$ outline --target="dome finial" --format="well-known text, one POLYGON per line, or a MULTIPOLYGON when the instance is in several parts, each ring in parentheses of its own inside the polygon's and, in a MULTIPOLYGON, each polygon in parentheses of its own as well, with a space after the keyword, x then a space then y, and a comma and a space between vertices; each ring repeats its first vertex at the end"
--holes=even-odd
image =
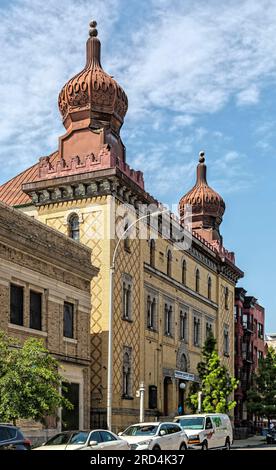
POLYGON ((98 33, 97 28, 96 30, 97 22, 94 20, 90 22, 90 28, 89 33, 90 37, 97 37, 98 33))
POLYGON ((200 163, 204 163, 205 161, 205 153, 204 151, 200 151, 199 154, 199 161, 200 163))

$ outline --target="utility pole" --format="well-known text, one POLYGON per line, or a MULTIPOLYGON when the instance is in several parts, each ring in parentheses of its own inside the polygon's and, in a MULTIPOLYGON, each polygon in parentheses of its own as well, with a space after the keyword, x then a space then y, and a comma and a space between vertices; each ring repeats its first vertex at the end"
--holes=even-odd
POLYGON ((141 382, 140 385, 139 389, 140 403, 140 421, 141 423, 144 422, 144 399, 145 387, 143 382, 141 382))

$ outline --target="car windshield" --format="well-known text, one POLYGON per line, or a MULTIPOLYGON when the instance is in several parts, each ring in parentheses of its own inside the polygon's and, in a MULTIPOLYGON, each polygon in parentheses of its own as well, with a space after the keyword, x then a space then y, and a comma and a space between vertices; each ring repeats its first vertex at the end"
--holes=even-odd
POLYGON ((157 432, 158 426, 154 425, 146 425, 142 426, 131 426, 124 431, 123 434, 123 435, 132 436, 154 436, 157 432))
POLYGON ((71 436, 71 433, 61 433, 54 436, 45 443, 46 447, 48 445, 61 445, 66 444, 68 443, 71 436))
POLYGON ((196 430, 204 429, 204 418, 200 417, 196 417, 190 418, 186 417, 188 418, 179 418, 175 421, 178 422, 180 424, 183 429, 187 429, 196 430))
POLYGON ((61 433, 56 435, 45 443, 46 446, 51 445, 60 445, 71 444, 75 445, 80 444, 84 444, 86 441, 88 437, 88 432, 70 432, 66 433, 61 433))

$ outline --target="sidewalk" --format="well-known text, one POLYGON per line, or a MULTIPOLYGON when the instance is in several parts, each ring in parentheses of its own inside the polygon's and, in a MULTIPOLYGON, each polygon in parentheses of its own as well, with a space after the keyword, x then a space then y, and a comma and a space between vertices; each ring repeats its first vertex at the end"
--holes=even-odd
POLYGON ((234 441, 233 445, 231 446, 233 449, 238 448, 254 447, 263 446, 265 443, 266 445, 266 440, 265 436, 257 435, 245 439, 241 439, 235 440, 234 441))

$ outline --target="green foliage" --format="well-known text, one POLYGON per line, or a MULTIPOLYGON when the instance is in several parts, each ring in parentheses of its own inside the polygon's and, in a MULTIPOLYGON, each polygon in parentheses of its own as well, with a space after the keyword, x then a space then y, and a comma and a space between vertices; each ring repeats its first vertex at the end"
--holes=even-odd
POLYGON ((31 419, 42 422, 46 415, 56 415, 59 407, 73 408, 72 404, 60 394, 63 379, 58 370, 58 363, 55 358, 51 356, 49 352, 44 346, 42 341, 31 338, 26 340, 22 347, 15 339, 6 336, 3 332, 0 332, 0 421, 11 422, 15 423, 17 419, 21 418, 26 419, 31 419))
POLYGON ((237 387, 238 386, 238 382, 235 378, 231 377, 226 367, 220 364, 220 359, 215 347, 216 345, 216 341, 213 335, 209 335, 204 345, 202 352, 203 360, 198 363, 197 369, 201 383, 194 384, 189 395, 189 404, 194 412, 196 412, 198 408, 198 391, 202 391, 202 399, 201 408, 202 412, 207 412, 226 413, 235 407, 236 403, 234 400, 230 400, 230 396, 237 387))
POLYGON ((265 358, 260 359, 258 371, 253 375, 253 384, 251 389, 247 393, 247 409, 260 417, 265 417, 269 420, 276 417, 276 351, 270 347, 265 358))

